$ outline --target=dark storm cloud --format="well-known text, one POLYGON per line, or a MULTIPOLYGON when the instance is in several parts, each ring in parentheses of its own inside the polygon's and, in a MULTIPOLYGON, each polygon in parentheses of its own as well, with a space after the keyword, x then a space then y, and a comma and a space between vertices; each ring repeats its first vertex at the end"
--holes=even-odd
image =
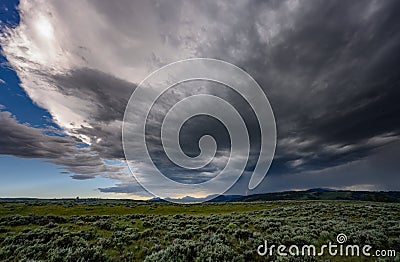
MULTIPOLYGON (((304 19, 311 16, 315 19, 312 26, 307 26, 309 22, 302 21, 294 37, 289 34, 286 44, 293 43, 284 51, 293 54, 290 46, 294 46, 300 49, 305 56, 291 60, 291 65, 295 68, 305 68, 307 77, 313 77, 304 83, 304 94, 292 105, 301 109, 292 114, 293 136, 312 141, 303 151, 313 153, 310 158, 304 158, 305 169, 324 168, 349 162, 367 156, 372 150, 388 141, 384 140, 371 143, 367 141, 382 137, 398 137, 400 126, 399 122, 395 121, 400 111, 399 105, 395 102, 400 96, 398 86, 400 78, 398 71, 400 63, 399 59, 393 58, 393 54, 400 52, 400 39, 387 32, 396 32, 399 28, 395 10, 400 10, 397 2, 386 3, 377 11, 369 17, 362 17, 368 15, 366 9, 372 7, 358 2, 342 6, 339 2, 323 6, 317 6, 313 12, 307 13, 304 19), (329 152, 329 146, 337 148, 329 152), (335 23, 329 22, 340 20, 335 23)), ((274 53, 279 56, 279 51, 274 53)), ((278 114, 278 126, 280 118, 278 114)))
POLYGON ((71 134, 83 135, 89 138, 91 142, 90 148, 101 157, 107 159, 124 159, 122 147, 121 127, 125 108, 131 94, 137 85, 133 84, 100 71, 86 68, 80 68, 63 75, 57 75, 53 77, 54 84, 62 94, 83 99, 90 107, 90 111, 86 121, 87 126, 81 126, 71 129, 71 134))
POLYGON ((144 190, 141 186, 136 183, 120 183, 113 187, 101 188, 99 188, 100 192, 107 193, 132 193, 130 194, 134 193, 137 195, 145 197, 151 197, 151 195, 144 190))
POLYGON ((97 70, 86 68, 79 68, 62 75, 58 75, 52 76, 55 85, 62 94, 69 96, 73 96, 81 98, 93 108, 87 120, 96 123, 106 123, 117 120, 122 121, 123 116, 126 105, 131 94, 136 86, 133 84, 97 70))
MULTIPOLYGON (((292 1, 192 1, 176 5, 155 1, 134 4, 130 1, 117 4, 106 1, 88 2, 94 12, 98 12, 109 30, 98 28, 98 20, 88 21, 83 32, 98 32, 96 36, 84 37, 85 51, 78 50, 87 65, 56 73, 52 71, 35 71, 68 100, 79 99, 85 106, 82 110, 76 102, 71 102, 69 109, 83 118, 85 123, 68 128, 68 133, 76 138, 89 140, 87 149, 92 155, 75 156, 71 162, 60 160, 72 172, 79 173, 73 178, 82 179, 103 172, 114 172, 101 164, 102 159, 123 160, 121 137, 122 118, 126 104, 136 85, 120 78, 128 76, 119 72, 131 67, 133 74, 140 75, 167 63, 193 56, 219 58, 245 69, 262 86, 270 101, 277 121, 278 141, 276 155, 268 178, 256 191, 324 186, 341 187, 365 184, 371 188, 385 188, 396 172, 389 172, 378 181, 379 168, 367 170, 368 162, 383 163, 387 145, 399 140, 400 128, 400 88, 400 34, 399 1, 321 1, 308 2, 292 1), (141 71, 137 67, 148 63, 152 65, 141 71), (99 41, 104 45, 104 52, 99 53, 99 41), (91 164, 74 167, 80 161, 91 164), (104 61, 110 62, 110 66, 103 66, 104 61)), ((216 138, 219 150, 215 162, 196 172, 183 170, 166 159, 160 140, 160 127, 165 114, 171 106, 185 97, 199 93, 214 94, 230 102, 243 117, 250 133, 251 143, 251 154, 244 177, 233 190, 243 194, 247 187, 249 176, 257 160, 260 140, 259 125, 250 107, 238 94, 226 87, 192 83, 175 87, 165 93, 153 107, 146 128, 149 148, 156 165, 174 179, 197 183, 216 175, 225 163, 230 144, 225 128, 216 119, 196 117, 184 125, 180 138, 183 150, 189 155, 199 154, 198 140, 202 135, 211 133, 216 138)), ((137 192, 137 185, 123 182, 115 187, 100 190, 104 192, 137 192)), ((66 3, 58 3, 66 13, 69 9, 66 3)), ((60 138, 59 144, 64 148, 64 138, 60 138)), ((61 26, 69 26, 64 20, 61 26)), ((399 185, 395 178, 394 184, 399 185)))
MULTIPOLYGON (((400 121, 395 121, 400 111, 399 103, 394 102, 399 99, 399 57, 394 55, 400 51, 400 39, 397 33, 400 23, 397 14, 400 7, 397 1, 379 2, 354 1, 350 2, 332 1, 315 1, 311 4, 302 3, 291 11, 288 2, 271 1, 262 3, 251 2, 240 18, 227 22, 230 28, 211 39, 209 45, 199 47, 199 55, 212 54, 218 58, 235 63, 245 69, 254 76, 267 93, 275 113, 278 127, 278 140, 277 157, 273 164, 272 173, 291 173, 305 170, 316 170, 343 164, 367 156, 376 148, 397 138, 400 128, 400 121), (276 28, 276 32, 259 30, 259 25, 263 25, 267 30, 269 21, 276 28), (376 143, 367 143, 376 137, 376 143), (232 55, 237 49, 238 57, 232 55), (381 137, 390 137, 390 139, 378 139, 381 137)), ((230 15, 217 11, 210 13, 210 18, 218 22, 230 15)))
POLYGON ((70 153, 74 152, 75 144, 74 139, 62 137, 45 135, 42 130, 31 127, 30 126, 18 123, 16 119, 8 112, 0 112, 0 154, 7 154, 19 157, 27 157, 40 158, 55 159, 61 156, 66 152, 70 153))
POLYGON ((294 174, 287 173, 280 176, 270 176, 266 178, 266 183, 261 187, 256 189, 255 193, 261 193, 264 191, 280 191, 298 189, 305 189, 321 187, 352 190, 376 190, 395 191, 399 189, 400 180, 399 169, 399 164, 396 158, 400 151, 400 144, 397 142, 387 146, 375 149, 367 156, 361 159, 347 162, 347 163, 328 168, 311 171, 308 170, 294 174))
MULTIPOLYGON (((182 126, 179 137, 179 142, 183 151, 189 156, 194 157, 200 155, 199 141, 202 136, 206 135, 210 135, 215 139, 217 146, 217 150, 214 160, 204 167, 199 169, 187 169, 179 167, 169 160, 164 151, 161 139, 161 125, 167 112, 178 102, 192 95, 205 93, 227 99, 228 95, 237 99, 237 101, 231 100, 232 105, 238 109, 248 127, 252 141, 251 147, 252 153, 258 155, 259 147, 259 129, 258 125, 252 127, 250 126, 256 119, 248 104, 236 93, 226 86, 207 81, 190 81, 172 87, 162 95, 154 105, 149 115, 148 125, 146 126, 147 144, 150 151, 150 155, 159 169, 171 179, 187 183, 197 183, 204 182, 216 176, 223 169, 227 162, 229 157, 231 141, 228 130, 220 121, 215 118, 203 115, 193 117, 186 121, 182 126)), ((256 159, 252 158, 249 163, 253 166, 256 159)), ((214 108, 218 111, 218 105, 207 105, 214 108)), ((192 104, 193 107, 199 108, 203 105, 196 105, 192 104)))
MULTIPOLYGON (((398 37, 392 35, 399 27, 396 17, 398 3, 392 2, 382 3, 375 7, 372 3, 356 2, 347 3, 336 1, 324 2, 320 1, 309 5, 302 5, 291 10, 287 2, 249 3, 249 10, 232 10, 237 13, 236 21, 227 23, 229 27, 220 29, 220 34, 210 35, 211 45, 197 47, 202 56, 214 55, 218 58, 233 62, 254 75, 269 97, 277 119, 278 133, 277 157, 271 169, 271 174, 284 174, 326 169, 331 166, 339 166, 368 156, 376 148, 395 140, 398 135, 400 124, 395 120, 400 111, 398 100, 400 92, 397 86, 400 80, 398 75, 399 61, 392 55, 400 52, 398 37), (268 15, 277 17, 270 22, 276 24, 278 32, 265 32, 261 29, 268 26, 268 15), (248 39, 245 51, 241 50, 243 39, 248 39), (288 22, 278 16, 292 15, 288 22), (237 50, 239 57, 232 56, 232 50, 237 50), (267 10, 267 17, 262 15, 267 10)), ((216 121, 204 119, 191 122, 181 136, 181 143, 186 152, 194 154, 198 153, 198 138, 213 129, 220 149, 229 149, 230 141, 223 138, 224 130, 216 121)), ((162 154, 153 158, 160 168, 173 178, 187 182, 199 182, 208 177, 201 177, 198 172, 188 172, 174 166, 162 154)), ((259 136, 257 120, 250 113, 244 117, 252 136, 253 156, 248 163, 247 170, 251 172, 257 159, 259 136)), ((233 92, 214 88, 216 94, 228 100, 241 112, 248 112, 248 106, 233 92)), ((166 105, 194 93, 181 91, 170 96, 166 93, 163 105, 164 110, 153 110, 160 113, 160 120, 152 127, 159 131, 166 105)), ((221 10, 206 14, 222 24, 231 14, 221 15, 221 10)), ((160 151, 160 141, 153 141, 153 146, 159 145, 154 151, 160 151)), ((218 169, 208 166, 208 171, 215 175, 218 169)), ((206 6, 200 4, 199 9, 210 10, 212 5, 206 6)), ((112 107, 123 103, 106 104, 112 107)), ((80 82, 73 78, 72 83, 80 82)))
POLYGON ((45 159, 53 163, 61 166, 70 172, 74 173, 73 178, 80 179, 86 179, 93 178, 100 174, 117 174, 122 175, 122 167, 108 165, 103 162, 96 153, 84 148, 79 149, 77 146, 77 141, 69 137, 61 136, 47 135, 46 132, 55 131, 36 128, 30 126, 26 124, 21 124, 8 112, 0 112, 0 154, 11 155, 24 158, 38 158, 45 159))

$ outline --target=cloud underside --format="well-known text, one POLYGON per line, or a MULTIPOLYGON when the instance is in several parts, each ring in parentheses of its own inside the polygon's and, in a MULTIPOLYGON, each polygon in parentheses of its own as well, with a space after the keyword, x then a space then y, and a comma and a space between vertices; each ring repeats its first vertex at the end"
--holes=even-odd
MULTIPOLYGON (((170 3, 159 1, 120 2, 116 4, 109 1, 72 1, 48 2, 22 1, 20 5, 21 23, 16 28, 7 30, 0 40, 5 56, 17 73, 28 96, 38 105, 48 110, 63 131, 63 136, 55 136, 42 129, 19 123, 10 113, 2 112, 0 120, 0 153, 22 157, 42 158, 66 168, 77 179, 86 179, 101 175, 119 180, 118 185, 100 191, 141 194, 141 189, 128 174, 125 166, 109 164, 109 161, 124 161, 121 139, 121 129, 124 110, 131 94, 146 75, 161 66, 180 59, 195 57, 209 57, 225 60, 242 68, 255 78, 267 95, 275 114, 278 133, 278 141, 276 155, 267 178, 254 192, 307 188, 320 186, 341 188, 396 189, 400 185, 395 161, 389 157, 398 152, 400 125, 398 118, 400 112, 399 65, 400 42, 398 13, 400 6, 399 1, 315 1, 311 2, 289 1, 181 1, 170 3)), ((242 97, 225 86, 207 83, 187 83, 173 88, 164 94, 153 107, 147 127, 147 133, 150 152, 157 166, 173 179, 189 183, 202 182, 217 175, 229 157, 230 141, 224 125, 209 117, 195 117, 184 125, 180 140, 184 152, 193 156, 199 154, 198 139, 205 134, 211 134, 217 139, 218 149, 215 161, 202 169, 192 172, 178 167, 169 161, 163 152, 160 139, 160 127, 166 111, 177 101, 194 94, 205 93, 217 95, 234 105, 246 122, 251 137, 251 152, 244 176, 230 192, 246 193, 248 180, 259 154, 260 132, 256 117, 242 97)), ((135 175, 149 175, 143 171, 148 168, 139 164, 135 175)))

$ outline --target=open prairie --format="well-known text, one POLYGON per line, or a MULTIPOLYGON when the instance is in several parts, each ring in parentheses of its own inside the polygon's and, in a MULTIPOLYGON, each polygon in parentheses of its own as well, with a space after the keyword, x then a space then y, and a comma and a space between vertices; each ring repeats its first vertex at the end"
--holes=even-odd
MULTIPOLYGON (((400 203, 361 202, 355 201, 280 201, 237 203, 207 203, 190 205, 112 200, 29 200, 25 201, 0 201, 0 260, 5 261, 143 261, 335 261, 376 261, 377 257, 330 256, 327 252, 320 256, 280 256, 275 252, 262 256, 257 253, 258 247, 266 242, 271 245, 315 245, 317 250, 330 241, 335 243, 338 234, 345 234, 347 238, 345 244, 372 245, 371 254, 378 250, 400 250, 400 203)), ((399 253, 396 257, 386 257, 381 261, 399 261, 399 253)))

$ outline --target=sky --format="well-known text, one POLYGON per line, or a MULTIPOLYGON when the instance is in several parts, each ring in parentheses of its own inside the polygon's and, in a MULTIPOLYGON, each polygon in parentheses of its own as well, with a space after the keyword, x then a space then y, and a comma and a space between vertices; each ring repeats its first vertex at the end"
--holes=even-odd
MULTIPOLYGON (((212 135, 217 143, 216 158, 210 164, 198 170, 186 170, 171 163, 163 152, 159 129, 166 112, 178 101, 200 93, 211 94, 222 98, 236 108, 246 124, 251 142, 250 155, 242 176, 226 194, 250 194, 288 190, 299 190, 319 187, 352 190, 400 190, 399 162, 400 148, 400 73, 400 38, 399 1, 295 1, 136 1, 124 0, 115 2, 103 0, 31 1, 3 1, 0 5, 0 179, 0 197, 66 197, 147 198, 152 197, 137 182, 127 167, 122 146, 122 124, 125 108, 132 93, 146 76, 163 66, 183 59, 201 57, 220 59, 240 67, 255 79, 268 97, 275 116, 277 135, 276 152, 267 176, 257 188, 249 190, 247 186, 259 154, 261 137, 259 125, 252 109, 241 96, 228 87, 214 83, 184 83, 173 87, 162 95, 152 109, 146 128, 150 153, 156 166, 172 179, 187 183, 200 183, 217 175, 228 161, 231 142, 225 126, 211 117, 200 116, 192 118, 183 125, 179 138, 183 151, 191 157, 199 154, 199 139, 206 134, 212 135)), ((151 180, 152 175, 140 160, 139 151, 134 175, 151 180)), ((209 110, 218 111, 218 105, 209 104, 209 110)), ((191 192, 176 192, 178 198, 191 192)), ((160 185, 160 189, 168 191, 172 189, 160 185)), ((192 109, 202 106, 194 102, 192 109)))

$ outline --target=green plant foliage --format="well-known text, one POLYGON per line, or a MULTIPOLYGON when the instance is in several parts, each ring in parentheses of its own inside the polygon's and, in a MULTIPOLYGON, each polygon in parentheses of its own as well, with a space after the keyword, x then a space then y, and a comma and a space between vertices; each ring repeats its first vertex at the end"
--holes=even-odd
MULTIPOLYGON (((334 242, 339 232, 347 235, 349 244, 370 245, 375 249, 391 249, 400 250, 400 204, 394 203, 336 201, 286 201, 243 203, 207 203, 195 205, 182 205, 167 203, 153 203, 126 201, 38 201, 0 201, 0 211, 13 207, 13 213, 0 212, 0 261, 303 261, 330 260, 330 257, 280 257, 276 255, 262 257, 257 254, 257 247, 266 240, 272 244, 297 245, 312 244, 318 247, 330 241, 334 242), (45 213, 46 206, 49 211, 45 213)), ((352 261, 345 257, 335 257, 334 261, 352 261)), ((362 257, 353 261, 374 261, 374 259, 362 257)), ((399 261, 398 256, 387 261, 399 261)))

